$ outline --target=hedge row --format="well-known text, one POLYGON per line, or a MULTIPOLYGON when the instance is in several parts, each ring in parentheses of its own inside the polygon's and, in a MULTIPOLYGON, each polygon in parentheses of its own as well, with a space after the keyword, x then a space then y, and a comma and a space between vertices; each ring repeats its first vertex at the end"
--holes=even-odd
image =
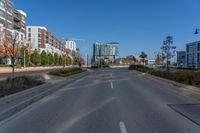
POLYGON ((80 73, 84 71, 82 68, 63 68, 61 69, 55 69, 50 71, 49 74, 52 75, 58 76, 65 77, 75 74, 80 73))
POLYGON ((160 77, 168 79, 179 82, 180 83, 189 84, 187 85, 192 85, 200 87, 200 71, 184 70, 176 70, 178 71, 171 73, 173 72, 168 72, 158 71, 151 68, 145 67, 147 66, 135 65, 130 65, 129 68, 129 70, 135 70, 150 74, 160 77))

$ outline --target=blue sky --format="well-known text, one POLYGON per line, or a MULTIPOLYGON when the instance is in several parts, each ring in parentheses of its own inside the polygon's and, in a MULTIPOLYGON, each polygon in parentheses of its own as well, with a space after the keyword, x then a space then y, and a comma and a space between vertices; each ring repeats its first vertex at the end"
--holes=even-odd
POLYGON ((16 8, 22 9, 26 12, 28 16, 27 20, 29 25, 38 25, 46 27, 59 38, 66 37, 80 38, 86 40, 77 42, 83 55, 89 54, 92 55, 92 44, 99 41, 103 42, 116 41, 120 43, 120 55, 124 56, 132 54, 137 55, 142 51, 145 51, 151 59, 155 57, 154 52, 159 51, 163 41, 168 34, 174 37, 174 45, 176 45, 178 50, 185 50, 185 44, 192 41, 200 40, 200 35, 194 35, 194 28, 200 28, 200 0, 58 0, 54 1, 50 0, 12 0, 16 8))

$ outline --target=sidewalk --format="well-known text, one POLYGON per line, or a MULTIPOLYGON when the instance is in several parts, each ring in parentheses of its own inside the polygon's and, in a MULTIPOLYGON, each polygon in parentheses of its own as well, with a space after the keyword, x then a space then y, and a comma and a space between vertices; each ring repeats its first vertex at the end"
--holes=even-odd
POLYGON ((195 87, 193 86, 187 85, 180 83, 170 80, 155 76, 150 74, 144 73, 137 71, 133 70, 132 72, 137 75, 139 75, 145 78, 147 78, 155 82, 169 86, 169 88, 174 90, 178 92, 179 93, 192 98, 200 101, 200 88, 195 87))
POLYGON ((0 98, 0 121, 1 121, 9 117, 25 108, 35 102, 52 93, 73 82, 89 74, 89 72, 85 72, 78 74, 64 78, 50 76, 46 83, 42 85, 34 87, 30 89, 17 93, 6 97, 0 98))
MULTIPOLYGON (((58 68, 63 68, 63 66, 50 66, 46 67, 33 67, 19 68, 15 68, 15 72, 20 72, 33 71, 44 70, 48 70, 58 68)), ((0 67, 0 73, 8 73, 12 72, 12 68, 10 67, 0 67)), ((64 68, 69 68, 73 66, 67 66, 64 68)))

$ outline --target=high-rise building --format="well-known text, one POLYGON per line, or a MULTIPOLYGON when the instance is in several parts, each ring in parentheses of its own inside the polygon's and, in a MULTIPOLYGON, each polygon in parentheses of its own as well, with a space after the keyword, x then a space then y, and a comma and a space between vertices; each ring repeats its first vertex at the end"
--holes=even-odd
POLYGON ((4 35, 8 35, 11 34, 15 31, 18 32, 19 36, 19 40, 25 40, 26 30, 26 18, 27 16, 25 12, 24 11, 15 9, 14 5, 11 1, 7 0, 0 0, 0 24, 5 32, 6 34, 4 35))
POLYGON ((96 42, 96 43, 93 44, 93 63, 97 63, 103 61, 107 63, 105 64, 112 62, 114 63, 117 58, 119 58, 119 54, 118 47, 119 43, 117 42, 101 43, 96 42))
POLYGON ((187 67, 190 68, 200 68, 200 41, 195 41, 197 42, 194 42, 186 44, 186 59, 187 67))
POLYGON ((60 55, 64 53, 65 51, 65 45, 53 34, 47 30, 47 28, 40 26, 27 26, 27 39, 30 43, 30 47, 32 50, 36 49, 40 51, 38 52, 46 51, 48 53, 53 53, 51 54, 58 53, 60 55))

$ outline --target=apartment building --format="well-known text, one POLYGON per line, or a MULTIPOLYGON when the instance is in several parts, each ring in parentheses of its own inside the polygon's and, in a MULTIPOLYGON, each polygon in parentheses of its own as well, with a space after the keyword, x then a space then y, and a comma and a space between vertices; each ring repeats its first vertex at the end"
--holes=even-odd
POLYGON ((13 32, 17 32, 19 35, 18 39, 20 40, 18 41, 24 41, 26 37, 26 18, 27 16, 25 12, 24 11, 15 9, 14 5, 11 1, 7 0, 0 0, 0 24, 4 31, 5 31, 5 35, 7 35, 7 36, 13 33, 13 32))
POLYGON ((197 42, 194 42, 186 44, 186 59, 187 67, 190 68, 194 68, 199 69, 200 67, 200 41, 195 41, 197 42))
POLYGON ((65 53, 65 46, 55 35, 48 31, 46 27, 38 26, 27 26, 27 39, 30 43, 30 49, 32 50, 37 49, 40 51, 38 52, 46 51, 48 53, 53 53, 51 54, 58 53, 60 55, 65 53))

